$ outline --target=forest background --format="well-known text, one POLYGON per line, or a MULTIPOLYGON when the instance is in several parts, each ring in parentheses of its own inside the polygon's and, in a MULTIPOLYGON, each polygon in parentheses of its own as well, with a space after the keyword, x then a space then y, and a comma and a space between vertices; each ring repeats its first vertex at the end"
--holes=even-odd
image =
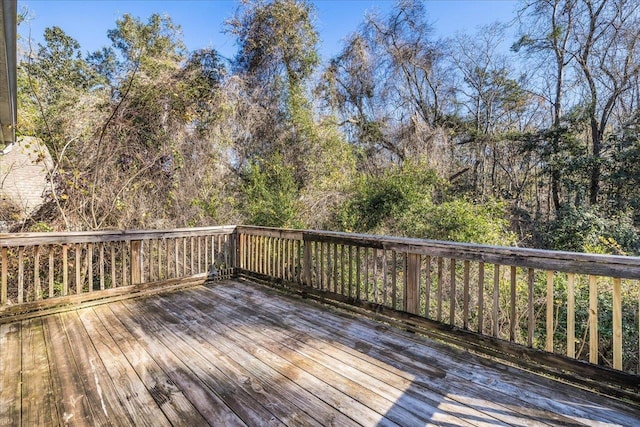
MULTIPOLYGON (((153 15, 146 20, 124 14, 107 34, 112 45, 85 55, 79 43, 58 27, 46 28, 40 43, 19 39, 18 98, 18 135, 39 137, 52 155, 46 204, 27 220, 16 225, 15 230, 90 230, 114 228, 160 228, 239 223, 281 227, 314 228, 603 253, 632 254, 640 253, 640 134, 640 4, 631 0, 528 0, 521 2, 516 23, 497 23, 449 38, 435 38, 429 19, 428 2, 400 0, 386 13, 368 14, 344 43, 340 52, 324 64, 320 62, 314 4, 300 0, 243 1, 224 27, 237 40, 237 55, 229 62, 212 49, 186 51, 178 28, 168 16, 153 15), (506 42, 512 46, 509 54, 499 47, 506 42)), ((7 218, 16 207, 3 206, 7 218)))

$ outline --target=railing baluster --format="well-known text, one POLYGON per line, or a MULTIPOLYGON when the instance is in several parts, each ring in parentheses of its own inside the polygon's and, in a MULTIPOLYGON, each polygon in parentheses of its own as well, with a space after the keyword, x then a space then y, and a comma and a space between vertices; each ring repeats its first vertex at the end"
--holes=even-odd
POLYGON ((392 305, 393 309, 397 309, 397 257, 397 253, 394 249, 392 252, 392 305))
POLYGON ((179 239, 177 238, 173 238, 174 252, 174 278, 176 278, 180 277, 179 270, 179 239))
POLYGON ((68 246, 65 244, 62 245, 63 268, 63 284, 62 295, 64 296, 68 295, 69 291, 68 270, 68 246))
POLYGON ((442 257, 438 257, 437 268, 437 281, 438 285, 437 294, 437 321, 440 322, 442 321, 442 312, 443 286, 444 282, 443 277, 444 261, 442 257))
MULTIPOLYGON (((364 297, 365 301, 370 301, 369 296, 369 248, 365 247, 364 254, 364 297)), ((406 268, 405 271, 406 273, 406 268)))
POLYGON ((378 303, 378 295, 379 297, 378 288, 377 265, 377 250, 375 247, 373 250, 373 277, 372 286, 373 302, 378 303))
POLYGON ((312 278, 312 268, 311 264, 312 260, 312 251, 311 242, 305 240, 303 247, 303 269, 304 281, 306 286, 313 287, 312 278))
POLYGON ((303 283, 303 269, 302 265, 303 261, 303 253, 302 253, 304 245, 302 241, 296 241, 294 248, 294 257, 296 257, 295 261, 296 275, 296 279, 299 283, 303 283))
POLYGON ((111 261, 111 287, 114 288, 118 286, 117 280, 116 263, 115 244, 113 241, 110 245, 111 261))
POLYGON ((277 238, 277 260, 276 269, 277 267, 276 277, 280 278, 280 279, 284 280, 284 273, 285 269, 284 266, 286 257, 284 243, 284 239, 280 238, 277 238))
POLYGON ((341 259, 340 263, 341 267, 340 274, 340 294, 344 296, 345 290, 345 268, 344 270, 345 262, 345 247, 342 243, 340 253, 340 259, 341 259))
POLYGON ((105 288, 105 274, 104 263, 105 265, 104 258, 104 243, 100 243, 99 262, 99 278, 100 290, 104 290, 105 288))
POLYGON ((575 359, 575 274, 569 272, 568 276, 567 293, 567 356, 575 359))
POLYGON ((246 235, 246 250, 247 254, 246 261, 246 268, 251 271, 254 271, 253 266, 254 259, 253 254, 253 236, 249 235, 246 235))
POLYGON ((319 259, 320 263, 319 280, 319 289, 324 290, 325 288, 325 284, 324 277, 325 273, 324 268, 324 243, 320 241, 319 246, 319 259))
POLYGON ((182 241, 182 270, 181 277, 185 277, 187 274, 187 238, 183 236, 182 241))
POLYGON ((246 269, 246 237, 244 233, 240 233, 242 234, 239 234, 240 255, 240 259, 239 268, 243 270, 246 269))
POLYGON ((331 244, 327 242, 326 245, 326 260, 327 264, 326 277, 326 290, 330 292, 331 291, 332 275, 332 258, 331 256, 332 252, 331 248, 331 244))
POLYGON ((277 263, 276 267, 277 267, 276 277, 284 281, 285 279, 285 268, 286 256, 285 239, 278 237, 277 240, 277 263))
POLYGON ((4 246, 1 250, 1 258, 0 289, 0 305, 5 306, 8 301, 8 249, 4 246))
POLYGON ((253 236, 253 256, 254 260, 253 265, 253 271, 257 273, 258 273, 262 270, 260 268, 262 260, 261 254, 260 252, 261 248, 260 246, 261 240, 260 236, 253 236))
POLYGON ((449 322, 451 326, 455 325, 455 318, 456 296, 456 259, 452 258, 450 260, 450 299, 449 322))
POLYGON ((470 265, 470 261, 465 260, 463 264, 463 328, 468 330, 469 326, 469 285, 470 265))
POLYGON ((165 249, 166 273, 166 279, 171 279, 171 258, 170 243, 170 239, 166 238, 163 238, 163 241, 165 249))
MULTIPOLYGON (((154 257, 154 253, 155 239, 150 239, 146 241, 147 251, 147 262, 142 264, 148 267, 148 272, 145 277, 147 277, 149 281, 155 281, 154 257)), ((143 247, 144 249, 145 243, 143 240, 143 247)), ((143 249, 143 255, 145 253, 143 249)), ((144 276, 144 269, 143 274, 144 276)))
POLYGON ((265 274, 266 268, 266 237, 262 236, 258 236, 258 255, 260 259, 260 261, 258 267, 258 272, 262 274, 265 274))
POLYGON ((348 273, 348 294, 349 298, 353 298, 353 291, 352 293, 353 285, 353 246, 349 245, 348 248, 348 260, 349 264, 348 273))
POLYGON ((402 297, 401 299, 402 303, 402 310, 407 311, 407 304, 406 296, 407 298, 408 276, 408 253, 404 251, 403 256, 403 274, 402 297))
POLYGON ((534 309, 534 286, 535 276, 534 269, 530 268, 528 270, 528 346, 533 347, 534 330, 535 326, 534 309))
POLYGON ((41 291, 40 268, 40 247, 41 246, 37 245, 33 247, 34 255, 34 300, 41 300, 41 291))
POLYGON ((50 244, 48 248, 48 267, 49 289, 48 296, 49 298, 54 297, 55 269, 54 271, 55 266, 54 259, 54 245, 50 244))
POLYGON ((516 330, 516 286, 517 272, 515 266, 511 266, 510 271, 510 292, 509 331, 509 340, 513 342, 516 338, 515 334, 516 330))
POLYGON ((276 271, 277 261, 277 239, 269 236, 268 241, 269 245, 268 248, 269 252, 268 256, 269 264, 269 268, 268 275, 273 277, 277 275, 276 271))
POLYGON ((382 265, 383 269, 382 273, 383 295, 383 300, 382 302, 384 306, 387 306, 388 296, 388 289, 387 266, 387 250, 383 249, 382 252, 382 265))
POLYGON ((426 318, 430 318, 430 303, 431 305, 430 297, 432 284, 431 275, 431 256, 426 256, 425 263, 426 261, 425 282, 425 314, 424 314, 426 318))
POLYGON ((547 291, 546 292, 546 341, 545 350, 550 352, 554 352, 554 281, 553 283, 554 275, 554 271, 547 271, 546 274, 547 291))
POLYGON ((273 268, 275 255, 274 244, 275 239, 270 236, 265 237, 266 253, 266 269, 265 271, 267 275, 273 277, 274 273, 273 268))
POLYGON ((360 246, 356 246, 356 260, 355 264, 356 268, 356 299, 361 302, 360 286, 361 273, 360 254, 360 246))
MULTIPOLYGON (((210 263, 209 262, 209 255, 208 244, 209 240, 207 236, 203 236, 205 237, 202 237, 203 241, 203 251, 204 261, 203 259, 205 272, 208 272, 210 263)), ((238 261, 241 262, 241 259, 238 261)), ((241 248, 238 249, 241 250, 241 248)))
POLYGON ((162 270, 163 272, 162 263, 162 248, 163 240, 161 239, 156 239, 157 247, 157 280, 162 280, 162 270))
POLYGON ((494 278, 493 285, 494 283, 493 294, 493 308, 492 306, 493 333, 494 337, 499 338, 499 325, 498 321, 499 311, 499 295, 500 273, 500 267, 498 264, 494 264, 494 278))
POLYGON ((122 285, 126 287, 129 283, 129 278, 127 270, 128 250, 128 246, 125 241, 121 242, 121 259, 122 275, 121 274, 122 281, 122 285))
MULTIPOLYGON (((592 275, 589 275, 589 359, 590 363, 598 364, 598 358, 599 346, 598 339, 598 294, 596 277, 592 275)), ((614 280, 614 300, 613 304, 614 328, 614 361, 615 359, 615 318, 616 314, 615 301, 615 278, 614 280)))
POLYGON ((297 282, 297 271, 296 250, 296 246, 297 242, 293 240, 287 240, 288 262, 287 275, 288 273, 288 280, 292 282, 297 282))
POLYGON ((75 276, 76 294, 81 294, 83 286, 81 272, 81 264, 82 244, 75 244, 75 276))
POLYGON ((20 246, 18 249, 18 293, 17 297, 18 303, 24 302, 24 247, 20 246))
POLYGON ((197 273, 201 273, 203 272, 202 261, 202 239, 200 236, 196 237, 197 241, 197 273))
POLYGON ((189 238, 189 244, 190 252, 189 250, 190 264, 190 270, 189 275, 191 275, 195 274, 195 247, 194 238, 193 236, 189 238))
POLYGON ((478 320, 477 328, 477 332, 484 335, 484 282, 485 276, 484 262, 479 262, 478 265, 478 312, 477 316, 478 320))
POLYGON ((88 245, 87 243, 87 250, 86 257, 87 261, 88 277, 88 291, 91 292, 93 291, 93 243, 89 243, 88 245))
POLYGON ((621 278, 614 278, 613 281, 613 352, 613 368, 615 369, 622 370, 623 366, 622 355, 622 309, 621 286, 621 278))
POLYGON ((338 244, 334 242, 333 247, 333 292, 338 293, 338 244))

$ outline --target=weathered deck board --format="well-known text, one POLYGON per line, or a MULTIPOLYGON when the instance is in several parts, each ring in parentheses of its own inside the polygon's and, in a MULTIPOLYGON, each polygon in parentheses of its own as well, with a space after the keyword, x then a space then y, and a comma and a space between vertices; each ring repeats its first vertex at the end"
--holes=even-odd
MULTIPOLYGON (((235 333, 234 329, 242 326, 253 327, 239 323, 232 312, 228 318, 221 313, 216 319, 208 317, 204 330, 196 324, 198 317, 202 318, 202 313, 190 313, 187 305, 167 300, 161 302, 155 302, 158 308, 162 307, 185 320, 184 324, 189 325, 188 331, 199 335, 199 339, 205 339, 209 345, 200 341, 212 352, 217 346, 226 353, 231 355, 245 366, 248 366, 256 379, 279 377, 279 381, 269 381, 267 393, 276 393, 282 396, 280 401, 289 401, 314 418, 321 425, 357 425, 359 421, 368 424, 375 423, 390 425, 386 419, 380 420, 385 411, 380 412, 352 397, 354 393, 371 393, 367 390, 358 390, 359 384, 352 384, 351 393, 344 393, 332 384, 327 377, 326 373, 310 372, 291 362, 284 354, 284 348, 274 348, 274 342, 268 343, 249 340, 242 334, 235 333), (348 408, 347 413, 336 413, 335 408, 348 408), (233 327, 225 327, 230 323, 233 327), (281 387, 285 381, 286 387, 281 387)), ((307 424, 308 420, 301 417, 294 420, 296 424, 307 424)), ((192 304, 196 301, 188 298, 183 301, 192 304)))
MULTIPOLYGON (((236 301, 241 297, 246 308, 261 304, 260 317, 272 316, 289 328, 306 328, 313 337, 321 336, 342 343, 352 358, 344 357, 340 358, 347 363, 357 357, 399 368, 399 372, 414 373, 414 384, 434 391, 441 396, 448 396, 466 405, 477 405, 496 415, 510 414, 518 419, 531 418, 540 422, 555 424, 574 424, 580 420, 588 420, 588 425, 599 422, 611 422, 618 425, 632 425, 637 424, 638 410, 631 410, 632 417, 625 413, 630 409, 615 400, 603 398, 590 392, 537 376, 527 374, 518 369, 499 364, 481 357, 473 357, 466 352, 432 341, 426 341, 411 334, 364 318, 355 322, 348 316, 326 316, 323 310, 310 308, 306 302, 290 301, 297 309, 288 306, 284 311, 278 300, 265 299, 265 289, 236 286, 217 289, 214 297, 220 306, 236 301), (492 403, 505 404, 499 409, 490 409, 492 403), (322 316, 322 323, 318 323, 318 316, 322 316)), ((250 315, 252 310, 238 307, 239 314, 250 315)), ((358 366, 367 366, 358 361, 358 366)))
POLYGON ((635 425, 640 418, 638 408, 482 358, 370 320, 284 295, 267 288, 231 280, 211 285, 86 308, 76 311, 0 325, 0 425, 302 425, 635 425))
POLYGON ((23 324, 22 343, 22 369, 21 373, 22 385, 22 421, 23 425, 51 426, 59 424, 57 413, 51 388, 50 371, 44 337, 42 319, 30 319, 23 324))
POLYGON ((22 353, 21 348, 21 323, 14 323, 12 324, 0 324, 0 425, 5 426, 21 425, 22 400, 21 399, 21 368, 22 362, 21 357, 22 353))
POLYGON ((104 305, 95 309, 101 317, 108 320, 111 326, 127 333, 149 353, 157 364, 175 385, 189 400, 210 425, 223 425, 234 426, 245 425, 215 392, 211 386, 212 382, 205 371, 202 381, 196 374, 200 372, 197 365, 191 365, 192 359, 181 360, 169 349, 174 347, 172 342, 168 348, 155 336, 148 335, 140 326, 135 318, 126 310, 119 310, 117 315, 112 311, 112 307, 104 305))
MULTIPOLYGON (((206 326, 227 337, 248 352, 263 354, 269 364, 289 363, 322 380, 332 387, 348 396, 352 396, 358 401, 377 412, 378 416, 384 416, 397 400, 402 397, 407 384, 395 387, 378 380, 376 375, 384 375, 384 370, 373 367, 373 375, 363 374, 358 367, 339 359, 335 359, 309 348, 299 336, 300 332, 294 332, 297 336, 295 341, 282 333, 282 325, 273 322, 271 326, 262 320, 256 321, 255 314, 249 307, 245 313, 243 308, 233 301, 225 301, 221 304, 222 299, 209 299, 200 292, 192 298, 181 298, 177 306, 170 308, 186 316, 196 316, 208 312, 206 326), (265 348, 268 352, 259 352, 265 348)), ((447 408, 427 400, 404 396, 406 401, 387 417, 399 425, 423 424, 447 408)), ((448 415, 449 421, 453 420, 460 425, 468 425, 464 420, 448 415)), ((368 420, 352 413, 353 406, 349 405, 350 415, 361 421, 368 420)), ((163 300, 162 306, 167 307, 163 300)))
POLYGON ((49 316, 43 319, 49 362, 52 372, 52 388, 53 394, 56 398, 56 403, 60 420, 69 425, 108 425, 107 419, 101 408, 93 408, 90 404, 91 393, 85 390, 81 374, 72 355, 71 346, 67 337, 60 316, 49 316))
POLYGON ((124 329, 118 320, 107 315, 103 311, 99 313, 86 312, 97 316, 111 336, 115 345, 125 356, 146 388, 172 425, 182 425, 199 426, 207 423, 204 418, 165 373, 140 343, 124 329))

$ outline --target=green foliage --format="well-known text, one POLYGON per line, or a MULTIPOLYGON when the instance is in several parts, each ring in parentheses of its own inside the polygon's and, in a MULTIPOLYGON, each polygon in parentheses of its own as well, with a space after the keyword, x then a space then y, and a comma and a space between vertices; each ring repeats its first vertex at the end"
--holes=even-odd
POLYGON ((472 203, 463 199, 453 199, 438 203, 437 193, 446 190, 446 185, 434 171, 421 162, 415 163, 407 162, 402 167, 392 168, 379 175, 363 177, 357 183, 350 199, 337 210, 334 221, 338 227, 348 231, 389 234, 432 239, 506 245, 515 244, 515 236, 508 231, 507 214, 504 203, 493 200, 481 205, 472 203))
POLYGON ((438 204, 415 205, 402 217, 401 226, 405 234, 417 237, 440 240, 488 244, 508 246, 515 244, 515 235, 508 231, 507 211, 505 203, 494 200, 490 200, 482 204, 475 204, 463 199, 455 199, 438 204))
POLYGON ((558 214, 557 218, 550 223, 550 230, 546 233, 548 246, 553 249, 581 252, 622 254, 639 252, 640 247, 640 239, 630 219, 623 216, 616 218, 603 216, 597 208, 582 207, 578 208, 572 205, 565 205, 558 214))
POLYGON ((248 224, 274 227, 299 228, 303 225, 298 221, 299 209, 297 200, 298 190, 294 180, 292 170, 282 163, 282 157, 276 155, 266 160, 255 161, 247 166, 240 186, 241 200, 241 209, 246 215, 248 224))
POLYGON ((228 22, 229 31, 237 36, 240 50, 236 59, 236 65, 241 71, 253 76, 266 83, 272 83, 275 76, 283 76, 289 83, 302 81, 308 78, 319 63, 319 58, 316 45, 318 40, 317 32, 313 24, 313 6, 305 0, 274 0, 267 2, 257 1, 245 2, 240 14, 228 22))
POLYGON ((365 232, 388 232, 397 228, 397 221, 414 205, 426 198, 430 203, 432 193, 439 181, 436 174, 420 163, 415 164, 407 163, 401 167, 393 167, 378 175, 363 176, 356 182, 352 197, 340 209, 336 215, 336 222, 340 228, 348 231, 365 232))
POLYGON ((120 53, 123 64, 138 66, 144 67, 148 73, 164 65, 171 67, 184 56, 184 46, 177 35, 180 31, 180 27, 173 23, 170 17, 157 14, 151 15, 145 24, 140 19, 125 13, 122 18, 116 20, 116 28, 108 31, 108 36, 114 48, 120 53))

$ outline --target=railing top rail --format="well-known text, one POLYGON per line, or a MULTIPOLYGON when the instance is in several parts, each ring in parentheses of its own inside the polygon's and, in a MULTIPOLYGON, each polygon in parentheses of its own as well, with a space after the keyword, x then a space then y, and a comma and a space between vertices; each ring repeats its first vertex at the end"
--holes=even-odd
POLYGON ((137 240, 171 238, 195 236, 213 234, 229 234, 233 232, 236 227, 232 225, 230 226, 221 226, 190 228, 185 228, 162 230, 117 230, 95 231, 65 232, 12 233, 0 233, 0 247, 12 247, 51 244, 64 244, 137 240))
POLYGON ((239 226, 237 230, 252 233, 258 233, 262 235, 275 235, 284 232, 292 236, 298 235, 305 241, 325 242, 413 253, 498 264, 582 274, 588 274, 633 279, 640 279, 640 257, 630 256, 592 254, 572 252, 486 245, 389 236, 313 230, 282 230, 263 227, 239 226))

